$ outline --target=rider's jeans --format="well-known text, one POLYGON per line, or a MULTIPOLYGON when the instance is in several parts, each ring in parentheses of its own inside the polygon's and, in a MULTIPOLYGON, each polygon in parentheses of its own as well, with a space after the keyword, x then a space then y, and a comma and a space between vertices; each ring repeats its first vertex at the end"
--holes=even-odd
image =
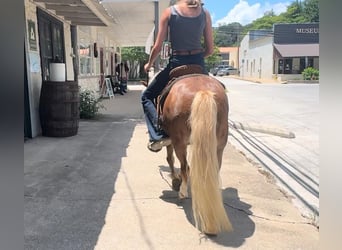
POLYGON ((167 84, 169 80, 169 74, 172 69, 179 66, 191 64, 196 64, 200 65, 204 68, 204 61, 203 54, 199 54, 195 55, 191 55, 181 56, 179 55, 171 57, 167 66, 163 70, 159 72, 151 82, 146 89, 142 94, 141 99, 142 104, 149 135, 150 141, 155 141, 160 140, 163 136, 163 132, 158 129, 158 117, 156 109, 154 102, 155 98, 160 94, 167 84))

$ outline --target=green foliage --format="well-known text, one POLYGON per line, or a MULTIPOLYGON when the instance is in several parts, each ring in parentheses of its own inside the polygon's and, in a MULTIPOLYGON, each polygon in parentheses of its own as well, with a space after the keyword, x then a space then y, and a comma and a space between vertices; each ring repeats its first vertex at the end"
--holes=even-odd
POLYGON ((307 67, 309 68, 304 69, 302 73, 302 75, 305 81, 306 80, 319 80, 319 70, 316 69, 312 67, 307 67))
POLYGON ((104 108, 104 106, 98 102, 100 102, 101 101, 97 98, 96 97, 94 91, 86 90, 84 90, 80 92, 80 118, 86 119, 90 119, 95 117, 95 116, 98 112, 100 108, 104 108))
POLYGON ((308 22, 308 20, 306 20, 303 14, 303 8, 301 4, 297 2, 294 2, 287 7, 287 11, 286 12, 281 14, 286 19, 288 23, 301 23, 308 22))
POLYGON ((246 33, 251 30, 267 29, 271 30, 273 28, 273 24, 279 22, 280 22, 281 18, 278 16, 264 16, 262 17, 257 19, 252 23, 244 27, 244 33, 246 33))
POLYGON ((319 22, 319 0, 308 0, 304 2, 304 6, 303 11, 305 19, 309 22, 319 22))
POLYGON ((144 70, 144 65, 148 60, 149 54, 148 56, 145 52, 145 47, 123 47, 121 53, 123 62, 124 61, 128 61, 131 68, 129 72, 129 78, 132 79, 145 79, 146 77, 146 73, 144 70), (140 70, 139 71, 138 75, 134 75, 136 74, 138 68, 140 70))
POLYGON ((122 60, 127 61, 136 60, 140 61, 142 60, 146 60, 148 59, 148 55, 145 52, 145 48, 143 47, 123 47, 121 51, 122 59, 122 60))
POLYGON ((210 68, 214 68, 213 67, 221 62, 221 57, 219 55, 219 50, 217 46, 215 46, 214 49, 214 53, 210 56, 206 58, 205 59, 205 64, 208 71, 209 71, 210 68))
POLYGON ((214 43, 219 47, 227 47, 236 46, 239 44, 240 40, 240 34, 243 29, 243 26, 239 23, 235 22, 227 25, 222 25, 217 28, 214 29, 215 36, 214 37, 214 43))

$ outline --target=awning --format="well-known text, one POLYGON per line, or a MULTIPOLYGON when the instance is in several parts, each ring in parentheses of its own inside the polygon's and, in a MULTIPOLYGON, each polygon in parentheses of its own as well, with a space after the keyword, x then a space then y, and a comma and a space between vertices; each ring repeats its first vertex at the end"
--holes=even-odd
POLYGON ((54 11, 56 15, 64 17, 65 20, 70 21, 72 25, 100 26, 109 26, 110 22, 104 10, 101 11, 102 7, 97 1, 89 0, 32 0, 35 2, 44 4, 47 10, 54 11))
POLYGON ((319 55, 319 44, 274 44, 275 49, 277 50, 282 57, 318 57, 319 55))
POLYGON ((170 4, 170 0, 102 0, 101 4, 106 11, 113 19, 113 25, 110 27, 116 41, 122 46, 145 46, 147 40, 151 32, 155 26, 155 22, 159 23, 160 16, 163 12, 170 4))
POLYGON ((170 0, 31 0, 40 7, 60 17, 74 25, 81 26, 103 26, 98 28, 106 33, 119 46, 145 46, 148 38, 155 26, 155 24, 159 24, 160 17, 163 12, 170 4, 170 0))

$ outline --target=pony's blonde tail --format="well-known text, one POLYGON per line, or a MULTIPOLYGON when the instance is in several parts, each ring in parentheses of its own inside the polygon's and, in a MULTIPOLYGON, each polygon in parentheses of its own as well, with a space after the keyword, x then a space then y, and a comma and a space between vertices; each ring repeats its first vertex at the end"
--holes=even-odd
POLYGON ((190 180, 191 186, 192 206, 196 227, 205 233, 210 234, 216 234, 222 231, 232 231, 232 227, 223 205, 222 193, 219 181, 219 165, 217 155, 217 139, 216 135, 217 115, 217 106, 212 92, 208 91, 201 91, 196 94, 191 107, 191 114, 189 119, 191 127, 190 143, 191 147, 190 170, 190 180))

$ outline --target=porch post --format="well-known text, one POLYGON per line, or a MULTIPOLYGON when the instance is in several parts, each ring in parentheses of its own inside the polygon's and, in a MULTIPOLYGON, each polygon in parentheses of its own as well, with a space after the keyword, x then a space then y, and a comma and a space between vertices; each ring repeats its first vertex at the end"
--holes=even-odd
MULTIPOLYGON (((159 29, 159 1, 157 0, 155 1, 154 2, 154 17, 155 15, 154 21, 155 25, 154 36, 154 42, 155 42, 159 29)), ((159 71, 160 57, 158 56, 155 61, 154 66, 154 71, 155 73, 159 71)))

